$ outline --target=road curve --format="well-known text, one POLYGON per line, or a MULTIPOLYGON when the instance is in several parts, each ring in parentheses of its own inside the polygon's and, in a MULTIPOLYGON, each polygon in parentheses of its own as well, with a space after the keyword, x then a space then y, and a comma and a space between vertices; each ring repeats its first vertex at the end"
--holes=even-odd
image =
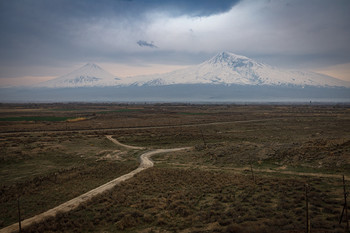
POLYGON ((145 153, 140 156, 141 161, 139 167, 140 168, 147 169, 145 168, 153 167, 153 162, 149 159, 152 155, 156 154, 165 153, 174 152, 182 150, 190 149, 192 147, 180 147, 182 148, 166 149, 158 149, 151 151, 145 153))
MULTIPOLYGON (((129 173, 119 177, 88 192, 81 195, 62 204, 47 211, 24 220, 21 223, 22 229, 23 229, 31 225, 42 221, 50 217, 54 217, 57 213, 61 213, 68 212, 78 207, 79 205, 104 192, 110 190, 115 186, 120 183, 131 178, 136 174, 148 168, 153 167, 153 163, 150 159, 151 155, 162 153, 168 153, 188 149, 191 147, 181 147, 183 148, 165 149, 158 149, 154 150, 144 153, 140 156, 140 164, 138 168, 134 170, 129 173)), ((19 230, 18 222, 7 227, 0 229, 0 233, 7 233, 18 232, 19 230)), ((110 136, 105 136, 110 140, 116 144, 131 149, 144 149, 140 147, 129 146, 121 143, 114 139, 110 136)))
POLYGON ((120 146, 124 147, 128 149, 146 149, 143 147, 132 146, 121 143, 115 139, 111 137, 113 136, 111 135, 106 135, 107 138, 115 144, 119 145, 120 146))

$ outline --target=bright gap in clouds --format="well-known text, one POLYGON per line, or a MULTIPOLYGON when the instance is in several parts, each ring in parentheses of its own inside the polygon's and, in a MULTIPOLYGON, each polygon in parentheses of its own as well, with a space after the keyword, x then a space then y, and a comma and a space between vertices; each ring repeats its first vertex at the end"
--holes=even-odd
POLYGON ((325 2, 315 5, 316 2, 292 1, 288 2, 280 1, 251 1, 247 0, 240 2, 227 12, 206 17, 190 17, 186 16, 170 17, 166 14, 152 13, 148 16, 150 23, 144 33, 144 37, 148 40, 155 41, 161 50, 195 53, 201 52, 210 55, 223 51, 228 51, 255 59, 263 57, 265 63, 283 68, 314 70, 325 65, 329 66, 350 61, 348 57, 349 45, 345 42, 350 36, 349 32, 345 29, 348 24, 342 8, 335 3, 325 2))
POLYGON ((153 22, 150 24, 145 32, 145 38, 151 40, 155 40, 160 49, 171 51, 181 51, 194 53, 199 52, 214 53, 219 52, 228 48, 227 43, 222 43, 230 36, 229 29, 227 24, 230 20, 231 10, 230 12, 204 17, 192 17, 184 16, 173 18, 163 14, 153 13, 147 17, 154 19, 153 22))
POLYGON ((170 50, 192 52, 196 52, 217 53, 223 51, 228 51, 239 54, 249 56, 250 54, 269 53, 277 53, 282 51, 285 53, 293 53, 296 48, 292 46, 298 43, 298 38, 292 39, 293 29, 286 29, 284 24, 272 24, 273 19, 265 17, 266 11, 273 11, 273 9, 266 10, 266 1, 260 4, 247 1, 238 4, 229 11, 221 14, 213 15, 206 17, 190 17, 186 16, 176 17, 169 17, 165 14, 152 13, 148 17, 153 19, 145 32, 145 37, 149 40, 155 40, 158 46, 164 50, 170 50))

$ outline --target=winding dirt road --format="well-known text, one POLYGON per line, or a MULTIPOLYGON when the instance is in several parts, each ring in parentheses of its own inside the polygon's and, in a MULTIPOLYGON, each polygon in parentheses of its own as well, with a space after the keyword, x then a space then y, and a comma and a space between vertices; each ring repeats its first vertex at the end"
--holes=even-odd
MULTIPOLYGON (((118 184, 131 178, 136 174, 148 168, 153 167, 153 163, 150 159, 151 155, 162 153, 168 153, 188 149, 191 147, 181 147, 183 148, 165 149, 158 149, 154 150, 144 153, 140 156, 140 164, 138 168, 134 170, 129 173, 119 177, 88 192, 81 195, 62 204, 47 211, 30 218, 26 219, 21 222, 22 229, 27 227, 31 225, 42 221, 50 217, 54 217, 57 213, 61 213, 68 212, 76 208, 81 204, 102 193, 111 189, 118 184)), ((19 231, 19 227, 18 223, 16 223, 11 225, 0 230, 0 233, 6 233, 17 232, 19 231)), ((146 149, 142 147, 129 146, 121 143, 114 139, 109 135, 105 136, 114 143, 120 146, 122 146, 128 149, 146 149)))
POLYGON ((112 135, 106 135, 107 138, 115 144, 119 145, 120 146, 124 147, 128 149, 146 149, 143 147, 132 146, 121 143, 112 137, 112 135))

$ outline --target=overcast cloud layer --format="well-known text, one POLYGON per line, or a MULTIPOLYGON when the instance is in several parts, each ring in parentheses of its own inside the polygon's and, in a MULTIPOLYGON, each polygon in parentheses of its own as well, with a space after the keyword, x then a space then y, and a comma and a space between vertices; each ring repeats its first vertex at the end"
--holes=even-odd
POLYGON ((47 76, 59 74, 62 67, 72 67, 85 62, 111 63, 135 66, 146 66, 150 64, 175 65, 188 65, 200 63, 221 51, 229 51, 247 56, 272 65, 292 68, 315 69, 335 65, 350 63, 350 0, 263 0, 259 1, 249 0, 216 1, 204 0, 191 1, 187 0, 132 0, 128 1, 104 0, 95 1, 91 0, 14 0, 10 1, 0 0, 0 78, 28 76, 47 76))

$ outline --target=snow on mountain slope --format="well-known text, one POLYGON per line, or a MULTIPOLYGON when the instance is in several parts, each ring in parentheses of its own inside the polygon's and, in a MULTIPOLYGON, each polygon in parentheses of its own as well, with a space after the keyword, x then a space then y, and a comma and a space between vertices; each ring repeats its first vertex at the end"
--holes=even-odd
POLYGON ((169 73, 134 77, 130 77, 121 81, 125 85, 129 85, 131 84, 140 86, 145 85, 155 86, 160 85, 185 84, 221 84, 230 85, 234 84, 247 85, 286 85, 309 86, 318 86, 322 87, 331 86, 341 86, 350 87, 350 82, 343 81, 332 77, 312 72, 302 71, 290 71, 277 68, 261 63, 255 61, 247 57, 227 52, 223 52, 218 54, 209 60, 195 66, 180 70, 177 70, 169 73))
POLYGON ((82 67, 70 73, 48 81, 39 84, 35 86, 39 87, 62 88, 82 87, 107 86, 113 86, 118 85, 118 81, 120 79, 111 74, 104 70, 96 64, 88 63, 82 67))
POLYGON ((243 85, 259 85, 282 86, 293 85, 298 86, 335 87, 350 87, 350 83, 324 75, 305 71, 293 71, 285 70, 270 66, 253 60, 247 57, 238 55, 228 52, 222 52, 210 59, 198 65, 183 69, 163 74, 159 74, 143 76, 137 76, 120 79, 107 72, 100 67, 94 64, 88 64, 66 75, 35 85, 38 87, 63 88, 81 87, 126 86, 132 85, 141 86, 160 86, 178 84, 215 84, 232 85, 236 84, 243 85))

